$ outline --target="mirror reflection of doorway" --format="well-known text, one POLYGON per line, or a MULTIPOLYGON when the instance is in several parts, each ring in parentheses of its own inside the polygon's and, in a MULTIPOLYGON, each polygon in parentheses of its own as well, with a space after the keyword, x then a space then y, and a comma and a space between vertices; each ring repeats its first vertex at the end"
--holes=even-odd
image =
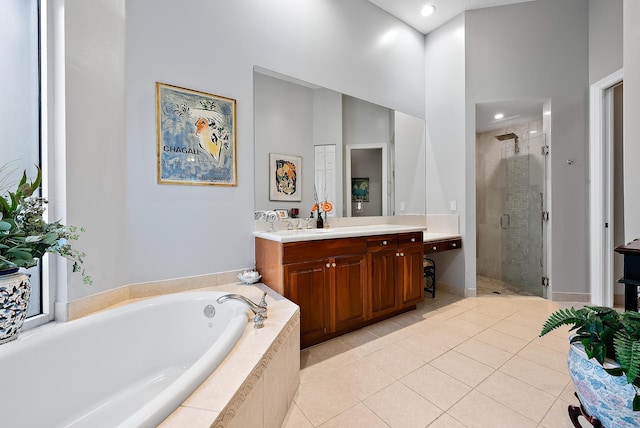
POLYGON ((376 144, 366 145, 346 145, 346 177, 345 184, 348 188, 345 192, 347 216, 383 216, 388 215, 387 186, 387 163, 387 144, 376 144), (366 199, 362 194, 362 186, 366 182, 367 192, 366 199), (354 185, 358 185, 358 189, 353 189, 354 185))

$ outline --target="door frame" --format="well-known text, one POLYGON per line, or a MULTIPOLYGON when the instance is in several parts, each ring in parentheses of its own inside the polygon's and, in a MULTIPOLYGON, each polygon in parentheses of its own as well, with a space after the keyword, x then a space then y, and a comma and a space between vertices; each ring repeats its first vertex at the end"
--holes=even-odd
POLYGON ((590 127, 589 150, 589 175, 590 179, 589 190, 589 210, 590 218, 589 222, 590 264, 590 299, 592 304, 602 306, 613 307, 613 285, 611 281, 613 269, 613 220, 611 216, 613 212, 612 174, 613 170, 613 98, 610 89, 624 80, 624 71, 621 69, 590 85, 590 127), (604 227, 607 222, 609 227, 604 227))
POLYGON ((351 186, 351 181, 352 177, 351 172, 351 155, 352 151, 357 150, 380 149, 382 156, 381 164, 382 178, 382 216, 387 216, 389 212, 388 195, 388 153, 389 151, 387 143, 372 143, 368 144, 352 144, 346 145, 346 153, 344 166, 345 168, 345 177, 344 190, 346 213, 346 217, 352 217, 351 186))

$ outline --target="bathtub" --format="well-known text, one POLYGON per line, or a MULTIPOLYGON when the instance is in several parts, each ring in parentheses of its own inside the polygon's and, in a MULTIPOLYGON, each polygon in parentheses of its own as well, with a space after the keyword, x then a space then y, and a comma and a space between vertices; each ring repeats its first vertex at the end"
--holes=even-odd
POLYGON ((217 290, 180 293, 157 297, 108 310, 73 321, 46 326, 31 334, 25 334, 17 340, 0 346, 0 425, 11 427, 155 427, 176 409, 218 366, 245 330, 248 320, 247 308, 239 302, 229 301, 219 305, 215 300, 224 293, 217 290), (209 304, 215 309, 215 316, 209 318, 204 314, 209 304))

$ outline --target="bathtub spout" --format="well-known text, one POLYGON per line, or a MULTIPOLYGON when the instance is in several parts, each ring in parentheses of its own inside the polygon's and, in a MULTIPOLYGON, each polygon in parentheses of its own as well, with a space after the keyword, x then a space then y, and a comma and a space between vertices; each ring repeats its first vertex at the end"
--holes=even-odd
POLYGON ((236 294, 229 294, 221 296, 217 300, 218 303, 222 303, 229 300, 235 300, 243 302, 246 305, 253 311, 254 315, 254 328, 258 329, 264 327, 264 321, 267 317, 267 308, 266 297, 267 293, 264 291, 261 301, 257 304, 252 301, 244 296, 236 294))

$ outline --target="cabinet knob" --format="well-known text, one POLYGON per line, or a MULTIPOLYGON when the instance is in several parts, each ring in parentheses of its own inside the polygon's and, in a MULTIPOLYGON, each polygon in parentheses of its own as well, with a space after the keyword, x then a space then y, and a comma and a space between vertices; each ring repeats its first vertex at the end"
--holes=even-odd
POLYGON ((437 249, 437 247, 435 246, 431 248, 434 250, 432 251, 436 251, 437 249))
POLYGON ((415 242, 417 240, 415 238, 411 238, 411 242, 415 242))
POLYGON ((332 263, 332 267, 336 267, 336 263, 334 263, 336 262, 332 263))
POLYGON ((326 263, 326 268, 330 268, 330 263, 326 263))
POLYGON ((395 256, 396 255, 398 258, 400 255, 400 253, 396 252, 395 256))
POLYGON ((455 247, 458 245, 456 243, 452 243, 452 247, 456 248, 455 247))
POLYGON ((404 257, 404 253, 402 251, 400 254, 401 257, 404 257))
POLYGON ((382 245, 387 245, 387 241, 385 239, 383 242, 382 240, 382 245))

